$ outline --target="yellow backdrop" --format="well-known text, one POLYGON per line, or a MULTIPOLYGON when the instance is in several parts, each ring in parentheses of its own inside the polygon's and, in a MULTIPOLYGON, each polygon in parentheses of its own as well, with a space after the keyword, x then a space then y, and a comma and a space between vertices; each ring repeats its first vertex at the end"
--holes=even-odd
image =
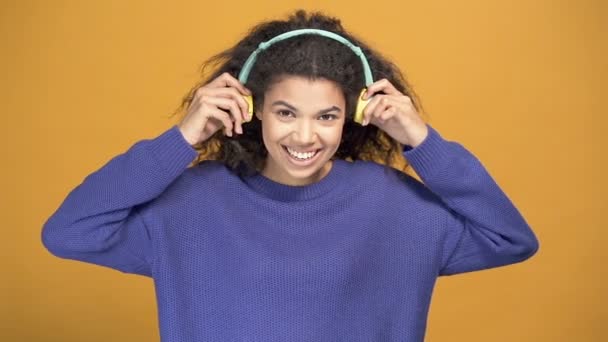
POLYGON ((41 227, 71 189, 85 177, 138 140, 155 136, 178 120, 169 115, 197 79, 199 64, 212 54, 233 44, 250 26, 261 20, 282 17, 295 8, 316 9, 341 17, 344 26, 396 61, 411 81, 429 115, 431 124, 450 140, 456 140, 475 153, 539 235, 540 252, 525 263, 439 279, 430 310, 426 341, 606 341, 606 289, 600 287, 600 274, 606 270, 605 221, 599 214, 607 212, 606 181, 599 176, 607 167, 606 100, 608 18, 605 1, 518 0, 514 1, 335 1, 242 1, 242 6, 230 1, 121 1, 117 0, 61 1, 0 1, 0 97, 3 114, 3 153, 1 210, 3 218, 0 293, 0 341, 157 341, 159 337, 153 280, 52 256, 40 242, 41 227))

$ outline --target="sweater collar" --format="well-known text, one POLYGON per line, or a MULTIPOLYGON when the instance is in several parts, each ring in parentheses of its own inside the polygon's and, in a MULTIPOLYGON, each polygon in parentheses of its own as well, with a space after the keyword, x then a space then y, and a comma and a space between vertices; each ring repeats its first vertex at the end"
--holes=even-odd
POLYGON ((335 159, 332 163, 332 167, 326 175, 317 182, 301 186, 286 185, 272 180, 259 173, 243 179, 245 183, 255 191, 274 200, 285 202, 302 201, 311 200, 332 192, 339 192, 339 189, 348 175, 348 162, 340 159, 335 159))

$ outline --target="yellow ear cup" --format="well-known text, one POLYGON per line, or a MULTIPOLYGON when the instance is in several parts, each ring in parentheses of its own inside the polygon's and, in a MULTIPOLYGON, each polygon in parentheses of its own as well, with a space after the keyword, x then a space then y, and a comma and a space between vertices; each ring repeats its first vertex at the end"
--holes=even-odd
POLYGON ((248 122, 252 120, 253 114, 253 100, 251 95, 243 95, 243 97, 246 101, 248 105, 248 115, 246 118, 245 122, 248 122))
POLYGON ((360 124, 362 124, 363 120, 363 112, 367 104, 371 99, 371 98, 364 100, 363 97, 364 93, 366 92, 367 88, 363 88, 360 94, 357 102, 355 114, 354 119, 354 121, 360 124))

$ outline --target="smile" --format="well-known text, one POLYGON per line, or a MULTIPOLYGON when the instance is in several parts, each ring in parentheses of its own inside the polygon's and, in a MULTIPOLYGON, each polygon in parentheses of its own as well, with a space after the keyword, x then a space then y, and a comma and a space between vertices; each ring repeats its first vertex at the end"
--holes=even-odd
POLYGON ((283 149, 292 157, 297 160, 304 161, 309 160, 313 158, 317 155, 320 150, 316 150, 305 152, 299 152, 288 147, 284 146, 283 145, 283 149))

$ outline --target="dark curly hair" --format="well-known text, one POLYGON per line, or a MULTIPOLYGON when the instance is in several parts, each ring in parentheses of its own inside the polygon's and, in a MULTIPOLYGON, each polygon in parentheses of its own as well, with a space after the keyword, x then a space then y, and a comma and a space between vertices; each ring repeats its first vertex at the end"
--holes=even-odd
MULTIPOLYGON (((259 53, 245 86, 252 91, 254 100, 254 112, 263 108, 265 91, 285 75, 305 77, 311 80, 322 78, 336 82, 341 88, 346 104, 346 118, 340 144, 332 159, 338 158, 348 160, 371 160, 405 171, 409 166, 402 156, 402 145, 374 125, 361 126, 353 121, 356 102, 360 91, 365 85, 363 69, 360 59, 348 46, 323 36, 307 34, 293 37, 276 43, 259 53)), ((361 48, 367 59, 375 81, 385 78, 401 92, 412 99, 412 103, 419 113, 423 113, 419 100, 397 66, 344 29, 339 19, 317 12, 308 13, 300 9, 289 15, 287 21, 275 20, 257 24, 234 46, 211 57, 203 63, 201 69, 202 81, 192 88, 175 113, 184 113, 189 106, 197 89, 226 72, 236 78, 249 55, 256 50, 259 44, 287 31, 305 28, 323 29, 340 35, 361 48), (214 72, 205 78, 205 68, 213 66, 214 72)), ((252 121, 243 125, 243 134, 226 137, 221 129, 205 141, 193 146, 199 153, 194 165, 208 159, 219 160, 240 176, 254 174, 261 171, 268 153, 262 140, 261 121, 254 115, 252 121)))

